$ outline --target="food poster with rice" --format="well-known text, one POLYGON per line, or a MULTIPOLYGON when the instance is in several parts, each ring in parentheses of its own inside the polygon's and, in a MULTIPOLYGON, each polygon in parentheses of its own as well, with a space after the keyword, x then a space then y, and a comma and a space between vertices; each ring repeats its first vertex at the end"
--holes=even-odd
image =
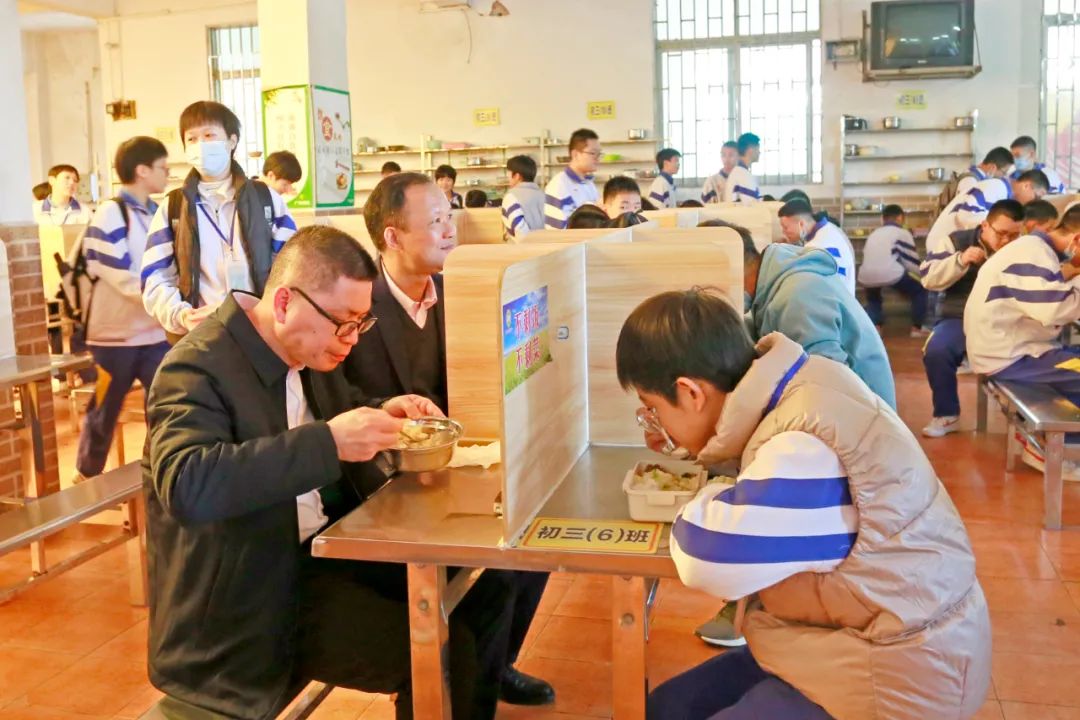
POLYGON ((502 328, 504 367, 504 394, 508 395, 546 364, 551 362, 548 299, 548 287, 544 286, 502 306, 502 328))
POLYGON ((316 207, 354 206, 354 179, 351 131, 350 97, 348 92, 314 85, 312 92, 312 118, 314 129, 314 175, 316 191, 316 207))
POLYGON ((312 176, 312 151, 310 94, 308 86, 300 85, 275 88, 262 92, 263 126, 267 154, 285 149, 295 155, 300 165, 302 176, 295 196, 285 199, 289 208, 313 208, 315 200, 315 186, 312 176))

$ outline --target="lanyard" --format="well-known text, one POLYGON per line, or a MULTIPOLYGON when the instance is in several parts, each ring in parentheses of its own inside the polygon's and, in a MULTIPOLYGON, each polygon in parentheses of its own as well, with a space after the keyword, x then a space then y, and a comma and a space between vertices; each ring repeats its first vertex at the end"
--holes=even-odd
POLYGON ((233 236, 235 228, 235 219, 236 211, 234 207, 233 220, 230 224, 230 230, 228 238, 225 236, 218 224, 211 216, 207 210, 205 204, 199 202, 198 206, 207 220, 212 226, 219 236, 223 243, 228 246, 230 254, 234 252, 233 240, 233 236))

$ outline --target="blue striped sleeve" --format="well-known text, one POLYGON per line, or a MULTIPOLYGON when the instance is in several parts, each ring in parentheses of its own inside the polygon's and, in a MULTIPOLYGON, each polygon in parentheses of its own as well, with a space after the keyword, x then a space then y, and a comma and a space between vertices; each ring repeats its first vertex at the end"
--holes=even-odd
POLYGON ((1071 289, 1026 289, 1016 288, 1004 285, 998 285, 990 288, 987 295, 986 301, 1009 299, 1030 303, 1059 303, 1065 301, 1075 292, 1071 289))
POLYGON ((733 193, 739 194, 756 199, 760 199, 760 192, 755 189, 749 188, 739 185, 735 185, 733 189, 733 193))
POLYGON ((724 502, 731 505, 751 505, 797 509, 814 509, 852 504, 848 477, 823 478, 774 478, 756 479, 744 478, 735 485, 713 497, 713 502, 724 502))
POLYGON ((156 272, 170 266, 174 261, 173 253, 169 254, 147 265, 143 266, 142 271, 140 276, 142 289, 145 289, 148 279, 156 272))
POLYGON ((174 240, 172 229, 166 226, 164 226, 149 234, 147 240, 147 249, 167 244, 171 244, 174 240))
POLYGON ((919 261, 917 257, 899 250, 893 250, 896 257, 901 260, 915 266, 919 265, 919 261))
POLYGON ((293 218, 287 214, 275 217, 272 222, 274 228, 279 229, 283 228, 295 231, 298 229, 293 218))
POLYGON ((515 203, 507 207, 502 208, 502 214, 504 217, 508 217, 514 212, 521 209, 520 203, 515 203))
POLYGON ((85 233, 85 237, 100 240, 111 244, 115 244, 127 237, 127 228, 122 225, 108 232, 94 224, 88 226, 85 233))
POLYGON ((661 203, 666 202, 668 196, 667 193, 661 194, 654 192, 650 192, 649 197, 661 203))
POLYGON ((93 261, 101 264, 107 267, 119 270, 130 270, 131 264, 131 257, 129 253, 125 251, 123 255, 118 258, 98 251, 88 247, 83 251, 87 261, 93 261))
POLYGON ((549 194, 545 196, 546 204, 556 208, 563 209, 573 204, 573 199, 571 195, 563 198, 556 197, 549 194))
POLYGON ((840 560, 847 557, 857 537, 856 533, 804 536, 768 536, 742 535, 709 530, 690 523, 679 517, 672 527, 672 537, 676 539, 682 552, 700 561, 729 564, 747 564, 813 562, 840 560))
POLYGON ((707 203, 711 201, 717 197, 717 194, 715 190, 711 190, 702 195, 702 202, 707 203))
POLYGON ((1038 277, 1053 282, 1063 282, 1064 278, 1059 270, 1054 270, 1032 263, 1015 263, 1003 269, 1002 273, 1024 277, 1038 277))

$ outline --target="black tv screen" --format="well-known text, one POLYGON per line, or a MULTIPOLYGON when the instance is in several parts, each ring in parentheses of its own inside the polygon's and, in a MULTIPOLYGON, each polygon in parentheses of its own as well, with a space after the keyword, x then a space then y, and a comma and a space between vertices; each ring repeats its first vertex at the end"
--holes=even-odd
POLYGON ((871 7, 871 68, 876 69, 894 69, 969 66, 973 65, 974 45, 974 0, 892 0, 873 3, 871 7))

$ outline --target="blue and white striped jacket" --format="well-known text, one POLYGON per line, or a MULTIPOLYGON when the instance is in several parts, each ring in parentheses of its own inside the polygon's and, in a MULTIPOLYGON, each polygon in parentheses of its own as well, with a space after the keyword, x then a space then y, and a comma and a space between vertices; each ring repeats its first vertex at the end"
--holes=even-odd
MULTIPOLYGON (((1060 175, 1055 169, 1040 162, 1035 164, 1034 169, 1042 171, 1046 176, 1049 182, 1049 194, 1065 194, 1068 190, 1060 175)), ((1024 173, 1019 170, 1015 170, 1010 177, 1012 179, 1017 179, 1024 173)))
POLYGON ((567 166, 549 181, 545 189, 545 223, 550 229, 565 229, 568 218, 576 209, 585 204, 599 204, 600 197, 592 175, 580 176, 567 166))
POLYGON ((920 262, 918 251, 911 233, 897 223, 887 222, 870 234, 865 241, 858 280, 860 285, 871 288, 891 286, 900 280, 905 273, 917 274, 920 262))
POLYGON ((849 239, 840 228, 823 217, 815 225, 805 239, 805 246, 809 248, 816 248, 828 252, 836 261, 839 276, 851 294, 855 296, 856 288, 856 271, 854 251, 849 239))
POLYGON ((723 202, 758 202, 761 198, 758 183, 747 166, 740 162, 730 173, 724 187, 723 202))
POLYGON ((967 194, 956 196, 945 208, 931 227, 927 237, 927 254, 920 267, 922 283, 926 289, 934 291, 945 290, 961 278, 968 268, 960 262, 960 254, 953 244, 951 234, 958 230, 969 230, 979 225, 987 216, 994 202, 1013 197, 1010 180, 1002 178, 990 178, 976 184, 967 194))
POLYGON ((729 174, 722 169, 718 174, 708 177, 704 184, 700 201, 704 204, 716 204, 721 202, 724 194, 724 190, 729 174))
POLYGON ((1060 346, 1059 335, 1064 324, 1080 319, 1080 287, 1077 280, 1066 281, 1061 272, 1062 261, 1047 235, 1037 232, 1014 240, 993 254, 980 268, 964 310, 964 328, 970 365, 977 374, 994 374, 1025 356, 1037 357, 1060 346))
POLYGON ((507 237, 514 241, 519 241, 531 231, 543 229, 545 220, 545 195, 535 182, 523 182, 508 190, 504 196, 501 204, 503 221, 507 237))
POLYGON ((156 320, 147 313, 143 306, 139 274, 142 259, 147 246, 147 232, 157 205, 151 200, 145 207, 127 192, 121 192, 120 197, 126 208, 129 221, 125 224, 122 211, 115 200, 106 200, 98 206, 83 237, 81 248, 87 263, 87 272, 96 281, 92 293, 86 342, 91 345, 118 346, 143 346, 165 341, 165 334, 156 320))
POLYGON ((676 193, 676 184, 673 176, 664 172, 660 172, 651 185, 648 197, 651 202, 658 208, 673 208, 677 207, 676 193))

